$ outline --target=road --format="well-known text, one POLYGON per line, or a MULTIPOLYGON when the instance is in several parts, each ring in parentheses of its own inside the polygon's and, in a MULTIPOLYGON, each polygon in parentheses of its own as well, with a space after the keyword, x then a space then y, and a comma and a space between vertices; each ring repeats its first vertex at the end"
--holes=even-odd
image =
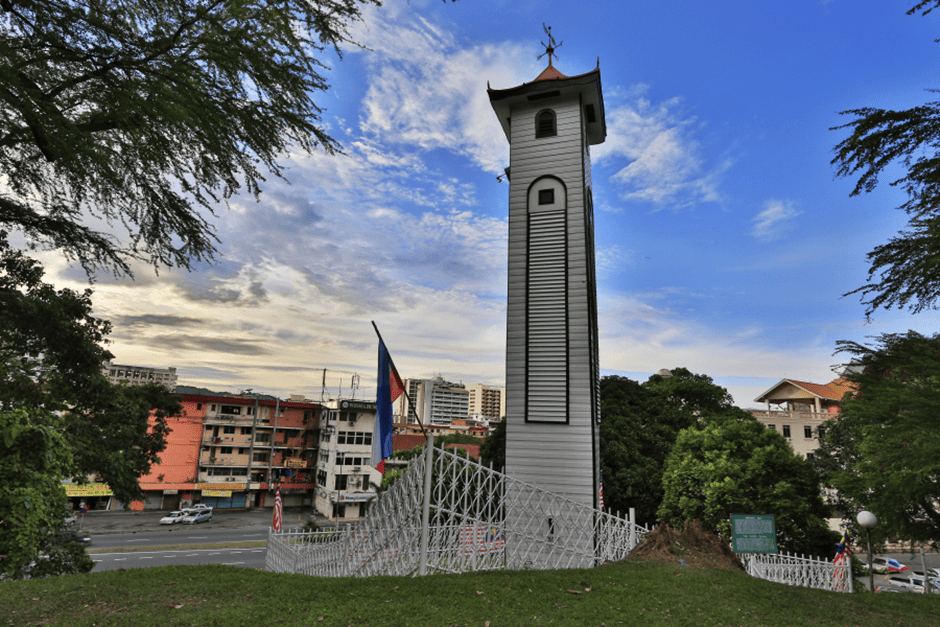
POLYGON ((144 568, 174 565, 182 566, 187 565, 218 564, 250 568, 263 568, 266 550, 263 546, 255 548, 165 550, 103 553, 96 553, 91 555, 95 565, 93 572, 133 568, 144 568))
MULTIPOLYGON (((265 546, 244 546, 244 543, 257 543, 266 541, 271 517, 271 510, 216 511, 212 521, 196 525, 159 525, 163 512, 113 512, 89 514, 82 522, 84 529, 93 538, 89 548, 96 571, 178 565, 222 564, 248 568, 263 568, 266 550, 265 546), (218 545, 235 543, 229 546, 218 545)), ((301 525, 301 516, 296 513, 287 513, 284 517, 288 527, 301 525)))
POLYGON ((156 530, 149 532, 115 533, 98 535, 93 533, 90 549, 123 548, 184 545, 223 542, 237 542, 264 541, 267 537, 267 527, 254 526, 238 529, 212 528, 212 522, 197 526, 177 525, 172 531, 156 530))

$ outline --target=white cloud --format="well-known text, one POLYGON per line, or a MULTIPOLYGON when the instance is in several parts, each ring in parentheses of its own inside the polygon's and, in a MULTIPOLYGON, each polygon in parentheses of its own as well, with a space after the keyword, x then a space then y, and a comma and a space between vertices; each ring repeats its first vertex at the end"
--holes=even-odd
POLYGON ((599 163, 610 161, 616 166, 625 159, 630 162, 618 170, 611 180, 624 186, 620 197, 662 204, 685 204, 695 201, 715 202, 719 200, 718 183, 721 175, 732 163, 727 161, 706 172, 699 143, 695 138, 695 132, 700 124, 694 116, 685 117, 681 109, 682 99, 674 98, 655 104, 645 97, 646 86, 639 85, 629 92, 627 104, 609 108, 606 114, 608 133, 606 142, 592 149, 592 157, 599 163))
POLYGON ((488 99, 487 82, 497 89, 513 86, 535 78, 540 70, 533 47, 508 42, 479 44, 468 46, 440 27, 420 17, 406 25, 392 23, 385 14, 372 12, 369 19, 370 29, 362 34, 363 42, 375 52, 366 56, 370 85, 364 100, 360 129, 367 136, 392 144, 411 144, 427 150, 441 148, 466 156, 488 172, 500 173, 508 163, 508 146, 488 99))
MULTIPOLYGON (((707 374, 723 386, 722 379, 758 378, 764 380, 754 386, 726 385, 740 407, 754 406, 753 398, 784 376, 798 376, 812 381, 825 382, 834 378, 829 369, 832 359, 832 345, 824 338, 795 347, 777 348, 774 343, 772 330, 752 326, 731 332, 688 319, 666 307, 655 306, 656 294, 641 297, 601 293, 599 299, 601 362, 605 371, 652 374, 663 368, 685 367, 693 372, 707 374)), ((638 374, 631 377, 643 380, 638 374)))
POLYGON ((793 220, 802 213, 796 210, 792 201, 771 199, 764 202, 765 209, 752 219, 753 224, 752 233, 756 238, 767 241, 777 239, 793 228, 793 220))

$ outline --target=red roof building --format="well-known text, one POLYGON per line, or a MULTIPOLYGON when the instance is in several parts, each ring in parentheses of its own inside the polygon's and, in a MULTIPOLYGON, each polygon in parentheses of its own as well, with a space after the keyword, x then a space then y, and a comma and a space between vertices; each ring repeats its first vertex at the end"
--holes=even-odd
POLYGON ((768 427, 780 431, 790 444, 794 451, 804 457, 818 447, 818 430, 826 421, 840 414, 843 396, 853 390, 852 385, 844 379, 840 378, 825 384, 821 384, 790 379, 783 379, 754 400, 765 405, 765 410, 753 409, 749 410, 757 419, 768 427))

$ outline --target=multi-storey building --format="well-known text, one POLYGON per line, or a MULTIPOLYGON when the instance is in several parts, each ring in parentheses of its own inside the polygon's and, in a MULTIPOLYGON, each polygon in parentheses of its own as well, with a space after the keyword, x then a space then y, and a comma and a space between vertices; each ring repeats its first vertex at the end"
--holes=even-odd
POLYGON ((469 405, 469 392, 463 385, 449 382, 440 377, 430 379, 407 379, 403 381, 407 394, 399 397, 395 413, 400 424, 415 424, 419 422, 424 425, 450 425, 452 420, 467 420, 469 405))
POLYGON ((506 407, 506 400, 505 387, 490 386, 478 383, 467 386, 468 394, 468 417, 477 422, 500 422, 505 415, 506 407))
POLYGON ((840 414, 843 396, 854 388, 848 382, 841 378, 826 384, 822 384, 786 379, 785 378, 754 400, 765 405, 764 410, 754 409, 749 410, 757 419, 768 427, 781 432, 796 453, 804 457, 818 447, 818 430, 826 421, 840 414))
POLYGON ((316 494, 314 505, 319 513, 336 522, 343 520, 358 520, 365 512, 366 505, 376 496, 375 486, 381 482, 381 474, 372 466, 377 411, 375 402, 346 399, 335 399, 324 403, 321 426, 318 462, 315 468, 316 494))
POLYGON ((150 383, 156 383, 161 384, 171 390, 176 388, 178 379, 175 366, 164 369, 140 366, 114 364, 107 360, 102 367, 103 374, 113 383, 122 383, 130 385, 142 385, 150 383))
POLYGON ((285 401, 271 397, 255 395, 222 395, 210 394, 180 394, 180 401, 184 409, 182 416, 170 419, 171 432, 166 449, 160 454, 161 462, 153 466, 150 473, 139 480, 147 499, 132 504, 130 509, 172 509, 197 502, 220 508, 273 506, 274 488, 279 484, 285 506, 312 505, 319 436, 320 405, 295 397, 285 401))

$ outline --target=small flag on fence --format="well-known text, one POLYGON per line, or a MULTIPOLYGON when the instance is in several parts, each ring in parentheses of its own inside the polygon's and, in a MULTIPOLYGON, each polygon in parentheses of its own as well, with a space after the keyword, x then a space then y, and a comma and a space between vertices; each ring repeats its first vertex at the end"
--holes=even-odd
MULTIPOLYGON (((843 534, 842 539, 839 544, 837 549, 837 553, 833 561, 833 565, 841 566, 851 563, 851 549, 848 535, 846 530, 843 534)), ((836 589, 840 589, 844 583, 845 571, 841 569, 834 572, 833 577, 839 580, 836 585, 836 589)))
POLYGON ((280 489, 279 486, 276 490, 274 509, 273 528, 276 532, 281 530, 283 509, 280 489))
POLYGON ((379 337, 377 393, 376 401, 377 405, 376 437, 374 438, 373 455, 376 469, 384 475, 385 471, 385 459, 391 456, 393 452, 392 440, 393 432, 392 409, 393 404, 404 391, 404 385, 385 346, 384 341, 379 337))
POLYGON ((603 472, 602 470, 600 475, 599 494, 599 507, 603 512, 604 507, 603 484, 603 472))

